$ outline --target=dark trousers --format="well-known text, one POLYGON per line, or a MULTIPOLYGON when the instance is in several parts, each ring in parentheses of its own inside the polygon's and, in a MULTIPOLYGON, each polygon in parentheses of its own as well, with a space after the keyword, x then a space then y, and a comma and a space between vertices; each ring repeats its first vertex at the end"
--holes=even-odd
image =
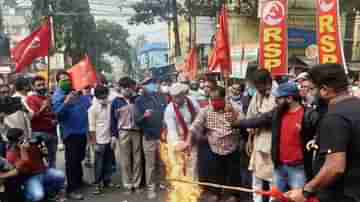
MULTIPOLYGON (((199 154, 200 152, 199 167, 199 175, 200 181, 203 181, 212 183, 225 185, 232 186, 240 186, 241 184, 240 169, 241 171, 240 162, 240 152, 237 150, 230 154, 226 155, 219 155, 212 152, 208 144, 202 144, 200 148, 199 154)), ((206 188, 205 190, 211 192, 218 194, 224 190, 206 188)), ((223 193, 232 195, 236 193, 229 192, 223 193)))
POLYGON ((78 135, 69 135, 63 142, 65 146, 65 165, 66 169, 67 187, 67 192, 69 193, 74 191, 80 188, 83 182, 83 176, 82 161, 84 160, 85 156, 87 137, 85 134, 81 135, 76 134, 78 135))
POLYGON ((110 184, 112 172, 113 158, 113 152, 111 148, 110 144, 96 144, 95 147, 95 183, 97 184, 104 183, 104 185, 110 184))

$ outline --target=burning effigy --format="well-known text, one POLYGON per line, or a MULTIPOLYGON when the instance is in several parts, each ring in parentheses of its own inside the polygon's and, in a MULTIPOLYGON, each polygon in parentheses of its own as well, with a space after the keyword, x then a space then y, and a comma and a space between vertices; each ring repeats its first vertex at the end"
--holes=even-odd
POLYGON ((171 145, 163 141, 160 145, 160 156, 165 166, 166 179, 169 183, 170 187, 166 196, 166 202, 197 202, 201 195, 202 191, 199 185, 186 183, 182 183, 181 181, 188 181, 192 182, 196 180, 195 167, 196 155, 196 149, 189 149, 185 151, 176 151, 173 145, 171 145))

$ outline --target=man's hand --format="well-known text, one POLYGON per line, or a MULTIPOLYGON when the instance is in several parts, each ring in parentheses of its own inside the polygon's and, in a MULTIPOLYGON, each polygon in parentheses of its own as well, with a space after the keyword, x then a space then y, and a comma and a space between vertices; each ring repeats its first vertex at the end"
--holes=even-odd
POLYGON ((42 104, 41 109, 45 109, 51 106, 51 101, 48 97, 48 99, 44 100, 42 104))
POLYGON ((306 145, 306 147, 307 151, 318 150, 319 148, 320 147, 316 144, 316 140, 313 140, 309 141, 306 145))
POLYGON ((96 136, 95 132, 90 132, 89 137, 89 142, 91 145, 95 145, 96 143, 96 136))
POLYGON ((175 150, 179 152, 181 152, 185 150, 189 147, 189 143, 184 141, 181 141, 175 145, 175 150))
POLYGON ((146 110, 143 116, 145 117, 143 118, 150 118, 148 117, 152 116, 153 111, 151 109, 147 109, 149 110, 146 110))
POLYGON ((303 190, 301 189, 294 189, 296 190, 292 190, 286 193, 285 196, 291 200, 291 201, 296 202, 305 202, 308 200, 304 197, 303 192, 303 190))
POLYGON ((78 100, 79 95, 74 91, 72 92, 66 96, 65 100, 64 101, 65 104, 68 104, 74 102, 77 98, 78 100))
POLYGON ((113 137, 112 136, 110 145, 112 150, 115 150, 117 141, 117 138, 115 137, 113 137))

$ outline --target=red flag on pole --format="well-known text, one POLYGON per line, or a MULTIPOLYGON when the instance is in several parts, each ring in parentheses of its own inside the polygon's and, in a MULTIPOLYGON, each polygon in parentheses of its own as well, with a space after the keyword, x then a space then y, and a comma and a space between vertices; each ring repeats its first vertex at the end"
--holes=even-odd
POLYGON ((85 56, 85 58, 68 70, 71 76, 73 87, 75 90, 79 90, 83 89, 88 86, 92 86, 96 84, 97 82, 97 74, 95 69, 91 63, 89 56, 85 56))
POLYGON ((198 62, 198 58, 197 49, 196 48, 192 48, 187 58, 186 57, 186 62, 184 67, 184 71, 189 80, 195 80, 197 75, 199 60, 198 62))
POLYGON ((215 47, 211 56, 209 67, 209 71, 212 72, 216 70, 219 66, 221 72, 226 76, 229 76, 231 73, 231 59, 230 44, 229 40, 228 21, 228 16, 227 9, 223 8, 219 17, 219 25, 220 25, 219 29, 216 34, 216 38, 215 47))
POLYGON ((49 50, 51 47, 51 26, 49 21, 48 21, 42 25, 27 37, 18 43, 16 47, 11 50, 12 58, 15 63, 16 63, 16 67, 15 71, 18 73, 24 71, 27 66, 31 65, 33 61, 37 58, 42 57, 49 56, 49 50))

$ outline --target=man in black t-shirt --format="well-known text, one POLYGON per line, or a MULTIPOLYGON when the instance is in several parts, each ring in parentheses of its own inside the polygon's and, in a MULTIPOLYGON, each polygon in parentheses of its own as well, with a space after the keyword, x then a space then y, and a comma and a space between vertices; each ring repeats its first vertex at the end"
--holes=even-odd
POLYGON ((316 196, 320 199, 320 202, 360 202, 360 108, 360 99, 351 96, 348 91, 348 82, 346 74, 342 65, 332 64, 314 66, 309 73, 310 78, 318 89, 321 97, 329 102, 329 107, 328 112, 324 117, 320 124, 319 133, 317 139, 317 143, 319 147, 316 164, 317 175, 305 185, 303 189, 293 190, 287 193, 287 196, 295 202, 303 202, 308 198, 316 196))

